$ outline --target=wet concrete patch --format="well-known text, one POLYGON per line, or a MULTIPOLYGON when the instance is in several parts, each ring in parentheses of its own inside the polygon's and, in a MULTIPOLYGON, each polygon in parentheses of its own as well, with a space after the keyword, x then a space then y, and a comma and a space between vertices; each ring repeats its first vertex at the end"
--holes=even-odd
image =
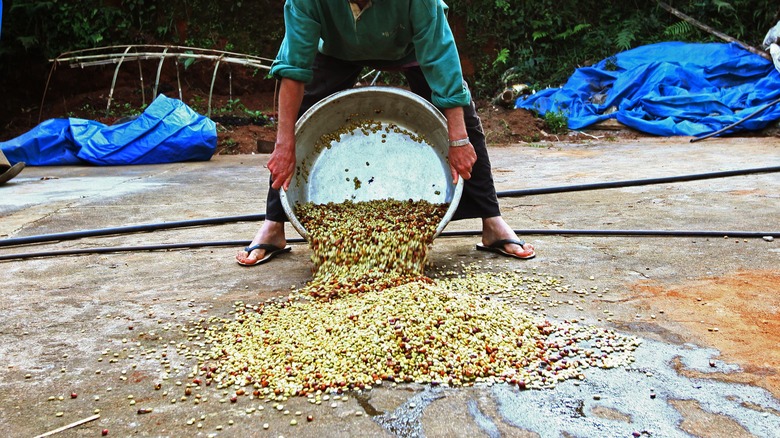
POLYGON ((397 436, 415 438, 424 436, 422 426, 421 418, 426 408, 436 400, 445 397, 442 389, 438 388, 425 387, 423 391, 418 392, 393 411, 372 418, 386 430, 397 436))
POLYGON ((738 423, 730 418, 721 415, 717 415, 702 409, 700 403, 695 400, 669 400, 670 404, 679 411, 684 418, 680 425, 680 429, 695 436, 710 436, 715 433, 720 436, 727 436, 733 438, 748 438, 754 436, 738 423))
POLYGON ((478 427, 490 438, 499 438, 501 434, 495 422, 488 416, 481 411, 476 400, 468 400, 468 411, 478 427))
MULTIPOLYGON (((595 416, 609 420, 616 421, 621 421, 627 423, 631 423, 632 419, 631 415, 625 413, 618 410, 614 409, 604 406, 593 406, 591 409, 591 414, 595 416)), ((584 403, 583 401, 581 412, 582 416, 585 416, 584 411, 584 403)))
POLYGON ((706 378, 691 378, 680 375, 674 365, 675 358, 704 372, 709 369, 709 360, 718 353, 711 349, 672 345, 646 339, 635 352, 636 362, 632 367, 625 369, 603 370, 590 369, 582 382, 567 381, 560 384, 552 391, 520 391, 503 385, 493 387, 493 393, 499 402, 501 415, 509 422, 523 429, 534 431, 542 437, 558 437, 562 431, 577 436, 630 436, 635 433, 651 436, 687 436, 679 426, 691 415, 690 411, 678 410, 673 401, 696 400, 711 422, 716 421, 720 424, 734 424, 756 436, 773 436, 780 427, 780 417, 772 412, 780 407, 780 402, 764 389, 706 378), (614 412, 610 418, 605 418, 604 409, 614 412), (745 407, 744 401, 751 401, 752 407, 745 407), (581 401, 583 405, 582 409, 576 408, 581 401))

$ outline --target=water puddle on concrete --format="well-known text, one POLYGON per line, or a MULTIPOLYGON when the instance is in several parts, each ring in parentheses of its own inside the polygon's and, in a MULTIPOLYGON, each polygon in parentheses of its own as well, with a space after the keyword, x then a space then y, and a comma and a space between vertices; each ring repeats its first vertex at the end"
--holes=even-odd
POLYGON ((494 421, 487 415, 480 410, 478 404, 475 400, 468 400, 468 409, 469 413, 474 419, 479 428, 490 438, 500 438, 501 435, 500 431, 494 421))
POLYGON ((384 411, 374 408, 370 395, 355 396, 359 404, 374 421, 393 435, 406 438, 426 437, 426 431, 437 437, 438 432, 458 430, 478 430, 488 437, 500 437, 514 429, 522 436, 558 437, 565 436, 590 437, 658 437, 724 436, 735 437, 777 437, 780 429, 780 402, 767 390, 759 387, 726 381, 724 377, 744 372, 739 366, 720 361, 718 350, 698 347, 691 344, 675 345, 653 340, 645 340, 635 352, 636 361, 630 366, 606 370, 594 368, 585 371, 585 380, 565 380, 552 389, 519 391, 515 386, 504 384, 466 388, 433 387, 426 385, 406 389, 415 393, 393 409, 384 411), (438 418, 444 410, 462 418, 438 418), (427 414, 430 430, 423 426, 422 417, 427 414), (446 427, 448 422, 457 423, 455 427, 446 427), (486 397, 495 403, 483 403, 486 397))
POLYGON ((417 393, 400 406, 393 411, 372 417, 372 419, 386 430, 399 437, 423 437, 421 418, 426 407, 436 400, 445 397, 443 389, 426 386, 425 390, 417 393))
MULTIPOLYGON (((559 437, 566 434, 573 436, 653 436, 657 437, 712 436, 725 432, 725 425, 741 427, 747 435, 762 437, 778 436, 780 429, 780 402, 765 389, 706 378, 689 378, 681 376, 676 369, 680 365, 701 375, 740 372, 739 367, 716 361, 717 367, 711 367, 710 362, 719 354, 716 350, 700 348, 689 345, 677 346, 651 340, 645 340, 635 352, 636 361, 631 367, 608 370, 596 369, 587 370, 584 382, 565 381, 552 390, 520 391, 508 385, 495 385, 492 389, 500 414, 506 422, 544 437, 559 437), (695 401, 700 411, 685 409, 680 413, 680 401, 695 401), (693 417, 705 415, 709 417, 704 421, 693 417), (605 410, 614 415, 604 415, 605 410)), ((488 427, 485 431, 490 436, 492 428, 488 427)))

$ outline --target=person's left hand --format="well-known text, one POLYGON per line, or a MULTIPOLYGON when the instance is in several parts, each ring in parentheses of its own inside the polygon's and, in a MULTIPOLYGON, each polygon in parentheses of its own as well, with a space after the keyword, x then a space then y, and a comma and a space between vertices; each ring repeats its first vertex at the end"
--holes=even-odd
POLYGON ((286 145, 279 142, 277 143, 269 161, 267 167, 271 173, 272 183, 272 188, 277 190, 281 188, 288 190, 295 168, 296 163, 295 146, 294 139, 291 144, 286 145))
POLYGON ((453 183, 457 183, 458 179, 458 175, 467 180, 471 178, 471 171, 473 166, 477 159, 476 154, 472 145, 469 144, 465 146, 451 147, 449 149, 449 162, 453 179, 453 183))

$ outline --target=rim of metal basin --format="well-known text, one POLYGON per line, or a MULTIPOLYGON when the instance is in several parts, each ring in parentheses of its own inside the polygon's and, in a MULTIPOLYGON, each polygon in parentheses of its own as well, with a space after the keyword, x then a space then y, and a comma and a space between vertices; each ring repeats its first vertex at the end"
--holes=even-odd
POLYGON ((346 90, 333 94, 314 105, 300 117, 296 124, 296 170, 288 190, 280 190, 282 205, 292 225, 302 237, 308 238, 308 233, 295 215, 293 206, 307 202, 322 203, 352 200, 356 202, 380 199, 420 200, 449 205, 444 217, 437 227, 435 237, 441 233, 454 214, 463 191, 463 179, 453 184, 448 159, 449 144, 446 119, 438 109, 425 99, 407 90, 392 87, 372 86, 346 90))

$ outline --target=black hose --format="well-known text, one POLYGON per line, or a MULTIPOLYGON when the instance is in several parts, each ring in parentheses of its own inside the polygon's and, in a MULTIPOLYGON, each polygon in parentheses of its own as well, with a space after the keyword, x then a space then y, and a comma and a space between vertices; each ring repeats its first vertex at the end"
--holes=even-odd
MULTIPOLYGON (((780 238, 780 231, 766 232, 673 230, 562 230, 513 230, 517 234, 522 236, 535 235, 570 235, 593 236, 631 236, 654 237, 707 237, 722 238, 726 237, 743 238, 762 238, 767 237, 780 238)), ((33 258, 105 253, 151 251, 206 247, 241 247, 249 245, 251 241, 218 241, 214 242, 200 242, 119 247, 105 247, 50 251, 0 255, 0 261, 33 258)), ((463 231, 441 232, 440 237, 455 237, 481 235, 481 231, 473 230, 463 231)), ((306 241, 301 238, 286 239, 288 243, 302 243, 306 241)))
POLYGON ((619 181, 600 183, 574 185, 532 189, 524 189, 498 192, 497 197, 514 197, 578 191, 604 189, 648 185, 709 179, 737 176, 752 174, 780 172, 780 166, 768 167, 715 172, 668 177, 664 177, 645 179, 619 181))
POLYGON ((107 228, 61 233, 29 236, 25 237, 11 238, 0 240, 0 247, 9 246, 56 241, 72 240, 89 237, 128 234, 132 233, 153 231, 157 230, 221 224, 248 221, 261 221, 265 219, 265 214, 258 214, 256 215, 234 216, 191 220, 137 225, 111 228, 107 228))
MULTIPOLYGON (((259 221, 264 220, 265 214, 235 216, 162 223, 145 224, 132 226, 87 230, 72 232, 4 239, 0 241, 0 247, 57 241, 71 240, 88 237, 135 233, 167 229, 248 221, 259 221)), ((497 192, 497 197, 515 197, 589 190, 593 190, 657 184, 689 181, 776 172, 780 171, 780 166, 756 168, 657 178, 621 181, 530 189, 497 192)))
POLYGON ((723 128, 705 135, 691 139, 690 141, 691 143, 706 139, 707 138, 718 135, 725 132, 738 125, 754 117, 766 109, 779 103, 780 103, 780 98, 779 98, 766 104, 747 116, 723 128))

